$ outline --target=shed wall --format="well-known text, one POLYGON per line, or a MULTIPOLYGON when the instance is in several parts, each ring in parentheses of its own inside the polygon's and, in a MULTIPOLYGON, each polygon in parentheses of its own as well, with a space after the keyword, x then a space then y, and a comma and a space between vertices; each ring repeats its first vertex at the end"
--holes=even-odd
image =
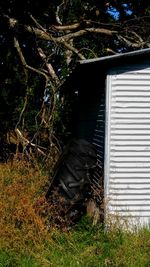
POLYGON ((98 163, 93 175, 91 177, 92 197, 94 197, 97 203, 101 204, 103 197, 103 180, 104 150, 105 128, 105 80, 106 74, 101 71, 100 76, 97 68, 93 68, 91 77, 91 71, 84 69, 84 73, 83 73, 81 82, 78 89, 78 102, 76 106, 76 119, 73 121, 76 121, 75 126, 76 126, 75 137, 85 139, 90 142, 94 144, 97 150, 98 159, 98 163))
POLYGON ((128 219, 129 223, 133 221, 141 225, 150 224, 150 64, 144 64, 132 68, 130 67, 112 71, 107 77, 106 113, 105 132, 106 132, 105 141, 105 189, 106 211, 106 215, 128 219))

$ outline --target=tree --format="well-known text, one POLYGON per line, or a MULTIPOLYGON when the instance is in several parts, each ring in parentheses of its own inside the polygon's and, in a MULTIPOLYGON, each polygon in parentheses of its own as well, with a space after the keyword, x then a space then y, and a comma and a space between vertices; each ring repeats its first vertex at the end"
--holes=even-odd
POLYGON ((1 3, 0 9, 1 13, 0 19, 1 25, 0 40, 0 48, 2 55, 0 65, 1 78, 0 105, 1 136, 6 136, 7 133, 15 129, 17 135, 25 146, 29 145, 39 150, 39 153, 44 153, 43 147, 54 144, 58 147, 57 137, 63 134, 66 128, 61 119, 61 114, 65 112, 64 107, 64 102, 65 96, 60 97, 60 87, 65 79, 75 66, 77 61, 83 59, 97 57, 150 47, 150 38, 149 34, 150 22, 150 4, 145 0, 100 0, 83 1, 79 0, 51 0, 39 1, 28 0, 24 1, 14 0, 10 1, 6 0, 1 3))

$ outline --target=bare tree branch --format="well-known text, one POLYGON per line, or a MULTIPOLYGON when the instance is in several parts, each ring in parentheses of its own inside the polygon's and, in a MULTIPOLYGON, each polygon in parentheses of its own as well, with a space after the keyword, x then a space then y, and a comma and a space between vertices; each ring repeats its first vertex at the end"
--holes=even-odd
POLYGON ((119 30, 123 29, 122 28, 121 24, 119 23, 104 23, 96 21, 83 19, 82 23, 81 22, 79 22, 69 25, 53 25, 54 28, 60 31, 74 30, 80 27, 81 26, 82 26, 81 24, 83 23, 85 25, 89 26, 94 24, 97 25, 102 26, 107 28, 109 27, 113 29, 115 28, 119 30))
MULTIPOLYGON (((109 36, 113 36, 112 35, 117 33, 117 31, 112 31, 107 29, 99 28, 87 28, 83 30, 78 31, 74 33, 70 33, 65 35, 62 37, 57 37, 54 38, 51 34, 47 33, 45 29, 40 27, 42 26, 38 24, 39 28, 32 27, 27 25, 24 25, 25 28, 28 32, 33 33, 33 32, 41 39, 54 42, 62 45, 68 49, 76 54, 81 60, 85 59, 84 55, 83 55, 73 46, 68 43, 68 40, 84 35, 90 32, 90 33, 94 33, 105 34, 109 36)), ((45 76, 47 79, 47 75, 43 72, 32 67, 28 65, 27 64, 22 53, 19 45, 18 40, 15 40, 15 47, 16 47, 19 54, 24 67, 45 76)), ((16 19, 14 24, 13 22, 13 26, 15 23, 15 26, 17 22, 16 19)), ((9 23, 11 23, 11 19, 9 17, 9 23)), ((37 21, 32 17, 34 20, 37 25, 37 21)))
POLYGON ((86 59, 76 48, 70 45, 70 44, 63 40, 64 41, 60 41, 61 45, 62 43, 63 45, 64 46, 68 49, 72 51, 82 60, 86 59))
POLYGON ((45 54, 41 48, 38 48, 38 51, 40 56, 45 62, 46 66, 48 70, 48 72, 52 78, 55 82, 58 87, 61 83, 57 75, 56 76, 56 72, 54 70, 53 66, 49 63, 47 62, 47 58, 45 54))
MULTIPOLYGON (((116 31, 103 28, 97 28, 91 27, 93 28, 87 28, 74 32, 69 33, 64 35, 60 37, 54 37, 49 33, 40 25, 37 26, 40 28, 33 27, 26 25, 24 25, 25 29, 29 32, 33 33, 34 32, 37 37, 44 40, 51 41, 57 44, 63 45, 66 49, 71 51, 77 55, 81 60, 85 59, 84 55, 82 54, 71 44, 68 41, 73 39, 84 35, 89 33, 96 34, 103 34, 108 36, 111 37, 115 34, 119 41, 127 46, 135 49, 139 49, 145 47, 150 47, 149 43, 144 41, 141 36, 134 31, 126 30, 126 36, 128 32, 132 33, 133 37, 133 39, 131 35, 127 37, 120 34, 119 31, 116 31)), ((40 71, 29 66, 27 64, 23 59, 20 50, 19 52, 19 47, 16 43, 16 48, 17 48, 24 66, 26 68, 36 72, 42 75, 46 75, 44 72, 40 71)), ((68 30, 69 28, 72 29, 77 29, 79 25, 79 23, 75 23, 77 24, 62 26, 63 25, 56 26, 59 27, 58 30, 61 29, 68 30)), ((13 26, 11 27, 15 27, 17 23, 17 21, 11 18, 9 18, 9 23, 13 26)), ((55 75, 50 65, 49 66, 49 70, 48 70, 51 75, 55 75)), ((36 25, 37 25, 36 19, 35 21, 36 25)))
POLYGON ((106 48, 106 50, 109 54, 110 53, 114 55, 119 54, 113 50, 109 48, 106 48))
MULTIPOLYGON (((45 117, 45 111, 44 100, 43 102, 41 110, 42 114, 42 121, 41 123, 45 122, 46 127, 49 127, 49 124, 52 120, 54 113, 54 112, 56 105, 56 95, 55 88, 50 81, 48 75, 47 75, 43 72, 36 69, 28 65, 27 64, 24 57, 19 44, 18 40, 15 37, 14 40, 14 45, 16 48, 20 58, 23 66, 28 69, 33 71, 39 74, 44 76, 46 80, 46 86, 47 88, 48 80, 51 86, 52 97, 53 101, 51 103, 51 107, 47 115, 48 119, 46 122, 45 117)), ((53 74, 53 79, 55 74, 55 73, 52 67, 48 64, 47 66, 49 73, 52 77, 53 74)), ((18 126, 18 125, 20 121, 24 111, 26 107, 26 101, 20 115, 19 120, 16 126, 18 126)), ((59 81, 60 82, 58 79, 59 78, 55 76, 55 82, 57 79, 57 86, 59 81)), ((46 57, 44 56, 46 55, 42 54, 43 57, 46 57)), ((41 53, 43 52, 41 51, 40 51, 41 53)), ((32 146, 34 146, 33 143, 32 146)))
POLYGON ((29 146, 36 148, 38 152, 44 156, 46 156, 46 154, 35 144, 31 142, 26 138, 25 138, 21 132, 17 127, 15 130, 15 131, 23 146, 31 145, 29 146))
MULTIPOLYGON (((117 31, 113 31, 105 29, 93 28, 87 28, 83 30, 77 31, 79 32, 71 33, 67 34, 62 37, 60 37, 54 38, 51 34, 47 33, 45 29, 37 28, 26 25, 25 24, 25 28, 28 32, 33 33, 33 32, 41 39, 54 42, 54 43, 58 43, 62 45, 73 52, 78 55, 78 56, 81 60, 86 58, 77 50, 77 49, 69 44, 68 44, 67 40, 72 39, 83 35, 88 33, 88 32, 92 33, 96 33, 105 34, 111 36, 115 33, 117 33, 117 31)), ((36 71, 34 69, 26 64, 24 64, 26 68, 30 69, 34 71, 36 71)), ((9 23, 11 23, 11 19, 9 17, 9 23)), ((15 21, 15 25, 17 22, 18 21, 15 21)), ((43 73, 42 71, 41 73, 43 73)), ((38 71, 39 73, 39 70, 38 71)))
POLYGON ((27 81, 28 77, 28 73, 26 68, 26 64, 27 65, 24 57, 19 44, 18 40, 15 38, 14 39, 14 47, 16 48, 22 63, 25 75, 27 81))
POLYGON ((18 40, 15 38, 14 39, 14 47, 16 48, 22 63, 23 67, 30 70, 35 72, 39 74, 44 76, 46 80, 47 82, 49 78, 44 72, 43 72, 37 69, 32 67, 27 64, 23 54, 20 47, 18 40))
POLYGON ((56 42, 56 38, 55 38, 50 34, 44 30, 44 31, 40 29, 26 25, 24 25, 24 27, 28 32, 36 34, 38 38, 42 39, 46 41, 47 39, 47 41, 51 41, 56 42))
POLYGON ((26 94, 23 107, 20 113, 18 121, 16 124, 16 128, 17 128, 21 121, 23 115, 25 111, 28 101, 28 95, 26 94))
POLYGON ((86 58, 81 54, 81 52, 80 54, 78 50, 67 43, 65 39, 60 37, 61 38, 57 37, 59 38, 54 38, 48 33, 36 28, 33 28, 29 26, 25 26, 26 30, 32 33, 33 33, 34 30, 34 32, 39 38, 49 41, 54 41, 52 42, 58 43, 64 46, 68 49, 72 51, 76 54, 78 55, 81 60, 84 59, 86 58))
MULTIPOLYGON (((69 49, 68 48, 65 52, 67 66, 69 66, 70 62, 71 64, 72 59, 73 51, 72 51, 69 49)), ((71 39, 70 38, 69 43, 73 48, 73 39, 71 39)), ((81 51, 80 49, 79 53, 81 51)))
POLYGON ((128 24, 132 22, 137 21, 135 22, 140 21, 146 19, 150 19, 150 16, 141 16, 139 17, 135 17, 131 19, 129 19, 126 21, 124 21, 124 24, 128 24))
POLYGON ((59 5, 57 6, 56 13, 56 20, 59 25, 63 25, 62 24, 59 14, 60 8, 64 5, 64 1, 59 5))
POLYGON ((38 22, 33 16, 34 15, 30 15, 30 17, 34 22, 37 27, 43 31, 46 32, 47 30, 40 24, 38 22))
POLYGON ((94 51, 86 47, 81 48, 79 51, 86 51, 84 50, 91 52, 89 53, 93 54, 93 57, 96 58, 97 56, 97 54, 93 52, 94 51))
POLYGON ((100 28, 85 28, 85 29, 77 31, 77 32, 67 34, 61 37, 58 37, 57 39, 58 43, 60 40, 60 42, 67 41, 67 40, 82 36, 89 33, 95 33, 104 34, 110 36, 114 35, 112 34, 117 34, 118 32, 119 31, 114 31, 106 29, 100 28))
POLYGON ((135 37, 138 41, 138 42, 142 44, 143 42, 144 44, 144 42, 140 35, 135 32, 135 31, 127 31, 130 33, 131 32, 132 36, 133 34, 133 39, 135 39, 135 37))
POLYGON ((61 25, 57 26, 59 25, 54 25, 54 28, 61 31, 75 30, 75 29, 79 28, 80 24, 81 23, 74 23, 76 24, 68 25, 63 25, 59 26, 61 25))
POLYGON ((64 46, 68 49, 72 51, 76 54, 78 55, 81 60, 86 58, 82 55, 82 54, 78 52, 78 50, 67 43, 63 37, 57 38, 52 37, 50 34, 39 29, 30 27, 31 26, 25 26, 26 30, 32 33, 33 33, 34 30, 34 32, 38 37, 44 40, 51 41, 57 43, 58 43, 64 46))
POLYGON ((123 43, 128 47, 137 48, 135 49, 143 48, 144 43, 142 42, 143 43, 136 42, 132 42, 127 39, 127 38, 120 35, 117 35, 118 40, 122 42, 123 43))

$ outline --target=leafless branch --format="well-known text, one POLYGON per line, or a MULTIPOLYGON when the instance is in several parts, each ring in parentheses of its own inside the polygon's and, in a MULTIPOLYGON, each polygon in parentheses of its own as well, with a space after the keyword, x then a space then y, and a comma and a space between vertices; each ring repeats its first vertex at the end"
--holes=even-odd
POLYGON ((41 48, 38 48, 38 51, 40 56, 45 62, 46 66, 48 70, 48 72, 52 78, 55 82, 57 86, 59 86, 61 82, 60 81, 57 75, 56 76, 56 72, 55 72, 53 67, 52 64, 48 63, 47 61, 47 57, 44 52, 41 48))
POLYGON ((30 15, 30 17, 34 22, 37 27, 43 31, 46 32, 47 30, 40 24, 38 22, 33 16, 34 15, 30 15))
POLYGON ((59 5, 57 6, 56 13, 56 20, 59 25, 63 25, 62 24, 59 14, 60 8, 64 5, 64 1, 59 5))
POLYGON ((118 53, 113 50, 109 48, 106 48, 106 50, 107 52, 112 54, 115 55, 118 53))
POLYGON ((124 24, 129 24, 131 22, 137 21, 135 22, 140 21, 144 19, 150 19, 150 16, 139 16, 141 17, 136 17, 131 19, 124 22, 124 24))
POLYGON ((94 53, 91 49, 84 47, 79 50, 80 51, 84 51, 85 50, 90 52, 92 52, 90 53, 94 55, 92 56, 96 58, 97 56, 98 55, 94 53))
POLYGON ((143 47, 143 43, 141 46, 141 43, 135 43, 134 41, 134 43, 130 41, 126 38, 120 35, 117 35, 118 40, 123 43, 128 47, 130 47, 138 49, 143 47))
POLYGON ((128 31, 130 33, 131 32, 131 35, 132 33, 134 40, 135 38, 139 41, 138 42, 142 44, 143 42, 144 44, 144 42, 140 35, 138 34, 134 31, 128 31))
POLYGON ((23 114, 25 111, 27 104, 28 100, 28 96, 26 93, 24 104, 22 109, 20 113, 20 115, 18 121, 16 125, 16 129, 17 128, 21 121, 23 114))
POLYGON ((58 43, 60 40, 60 42, 67 41, 67 40, 82 36, 89 33, 95 33, 104 34, 110 36, 114 35, 112 34, 116 34, 119 32, 117 31, 112 31, 107 29, 99 28, 85 28, 85 29, 77 31, 77 32, 67 34, 61 37, 58 37, 57 39, 58 43))
MULTIPOLYGON (((67 34, 62 37, 57 37, 54 38, 51 34, 47 32, 38 24, 38 25, 40 28, 33 27, 26 25, 24 25, 25 29, 29 32, 32 33, 34 32, 37 36, 38 38, 60 44, 76 54, 81 60, 86 58, 77 50, 77 49, 68 43, 68 40, 71 39, 84 35, 90 32, 91 33, 105 34, 109 36, 113 36, 112 35, 117 33, 117 31, 112 31, 107 29, 99 28, 87 28, 83 30, 80 30, 76 32, 67 34)), ((46 74, 45 73, 34 68, 28 65, 22 56, 22 54, 19 47, 18 40, 16 40, 15 43, 15 45, 17 49, 23 64, 25 68, 27 68, 40 74, 45 76, 46 78, 46 74)), ((11 21, 11 19, 9 19, 9 24, 11 21)), ((15 21, 15 24, 17 24, 17 21, 15 21)), ((35 22, 37 24, 36 19, 35 22)))
POLYGON ((59 42, 61 43, 68 49, 72 51, 82 60, 86 59, 76 48, 72 46, 68 43, 65 41, 61 41, 63 42, 59 42))
MULTIPOLYGON (((127 28, 126 32, 125 36, 119 33, 119 31, 111 30, 103 28, 96 28, 92 27, 90 28, 88 27, 84 29, 69 33, 67 33, 64 35, 60 37, 54 37, 49 33, 40 25, 39 25, 37 21, 33 18, 36 24, 39 28, 33 27, 26 25, 24 25, 25 29, 29 32, 33 33, 34 32, 37 37, 46 41, 50 41, 55 43, 55 44, 64 46, 66 49, 71 51, 77 55, 81 60, 85 59, 84 55, 77 49, 74 47, 72 43, 69 43, 69 40, 73 40, 78 37, 82 36, 89 33, 94 34, 103 34, 110 37, 114 35, 118 38, 118 40, 124 44, 128 47, 131 47, 135 49, 139 49, 145 47, 150 47, 150 44, 142 39, 142 37, 134 31, 128 30, 127 28), (129 31, 130 35, 128 37, 127 34, 129 31)), ((22 56, 18 45, 17 40, 15 45, 17 49, 23 64, 25 68, 36 72, 40 74, 45 76, 47 79, 47 75, 43 72, 32 67, 28 65, 27 64, 22 56)), ((66 30, 76 29, 79 27, 80 23, 75 23, 75 24, 63 26, 64 25, 54 26, 60 30, 66 30)), ((47 68, 50 75, 54 78, 55 75, 55 82, 56 80, 55 72, 50 64, 47 68)), ((9 18, 9 22, 14 28, 18 22, 16 20, 9 18)), ((57 83, 58 85, 58 81, 57 79, 57 83)))
POLYGON ((19 44, 18 40, 15 38, 14 39, 14 46, 17 50, 18 53, 23 66, 24 71, 26 79, 27 81, 28 77, 28 73, 26 68, 26 64, 27 65, 24 57, 19 44))
POLYGON ((61 44, 62 45, 68 49, 72 51, 79 56, 80 59, 85 59, 85 58, 82 54, 78 52, 78 50, 67 43, 64 38, 56 38, 52 37, 49 33, 45 32, 42 31, 42 30, 35 28, 33 28, 29 26, 25 26, 26 30, 32 33, 33 33, 34 30, 34 32, 38 37, 45 40, 50 41, 61 44))
POLYGON ((74 23, 76 24, 68 25, 63 25, 59 26, 61 25, 57 26, 59 25, 54 25, 54 28, 61 31, 75 30, 75 29, 79 28, 80 24, 81 23, 74 23))
MULTIPOLYGON (((70 62, 71 64, 72 59, 73 51, 69 50, 71 49, 66 49, 65 53, 67 66, 69 66, 70 62)), ((73 48, 73 39, 71 39, 70 38, 69 43, 73 48)), ((81 51, 80 49, 79 53, 81 51)))
POLYGON ((21 49, 18 41, 15 37, 14 39, 14 47, 16 48, 22 63, 23 67, 26 69, 28 69, 37 73, 45 77, 45 78, 47 82, 49 78, 48 77, 45 73, 37 69, 32 67, 27 64, 21 49))
POLYGON ((36 34, 38 38, 39 36, 39 38, 44 40, 56 42, 55 38, 50 34, 44 30, 44 31, 40 29, 26 25, 24 25, 24 27, 28 32, 33 33, 34 31, 35 36, 36 34))
POLYGON ((32 147, 36 148, 38 152, 44 156, 46 156, 46 154, 35 144, 31 142, 26 138, 25 138, 21 132, 17 127, 15 130, 15 131, 18 137, 23 145, 24 146, 30 145, 32 147))
MULTIPOLYGON (((49 76, 47 75, 43 72, 28 65, 27 64, 21 49, 18 41, 15 37, 14 40, 14 45, 16 48, 22 63, 23 67, 26 69, 28 69, 37 73, 44 76, 46 80, 46 87, 49 81, 51 89, 52 97, 52 103, 51 110, 50 110, 48 115, 48 119, 46 122, 45 117, 45 110, 44 103, 43 101, 42 107, 40 112, 42 112, 42 121, 41 123, 45 122, 47 128, 48 126, 49 128, 49 124, 52 119, 54 114, 54 110, 56 105, 56 95, 55 88, 51 82, 50 83, 49 76)), ((52 67, 48 64, 47 63, 47 67, 50 75, 54 77, 55 73, 52 67)), ((20 123, 21 118, 26 107, 26 101, 20 115, 19 120, 16 126, 20 123)), ((29 142, 30 141, 26 140, 26 143, 29 144, 29 142)), ((31 146, 35 146, 35 145, 31 143, 31 146)), ((56 81, 56 75, 55 77, 55 83, 56 81)), ((57 78, 57 84, 58 82, 58 76, 57 78)), ((46 55, 42 54, 43 57, 46 55)), ((41 53, 43 52, 41 51, 40 51, 41 53)), ((18 130, 17 132, 19 133, 18 130)), ((40 150, 39 152, 41 153, 40 150)), ((20 136, 21 138, 21 135, 20 136)))
POLYGON ((65 31, 78 29, 78 28, 83 25, 80 24, 84 23, 83 24, 88 27, 91 25, 98 25, 102 27, 106 27, 106 30, 109 26, 109 28, 114 29, 114 28, 118 30, 122 29, 122 27, 120 23, 104 23, 96 21, 91 20, 87 20, 85 19, 81 22, 83 23, 79 22, 69 25, 53 25, 54 28, 60 31, 65 31))

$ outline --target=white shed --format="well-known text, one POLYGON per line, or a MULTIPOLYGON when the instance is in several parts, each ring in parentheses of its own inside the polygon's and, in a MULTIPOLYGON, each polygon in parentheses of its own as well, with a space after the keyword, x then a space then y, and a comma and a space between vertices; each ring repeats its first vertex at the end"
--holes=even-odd
POLYGON ((78 98, 76 124, 77 125, 75 135, 93 142, 97 148, 99 167, 95 175, 95 184, 104 184, 105 216, 106 220, 110 217, 129 224, 136 224, 136 226, 143 226, 150 225, 150 49, 144 49, 138 51, 90 60, 85 60, 80 62, 72 78, 74 81, 74 87, 78 94, 78 98))
POLYGON ((107 75, 106 89, 107 89, 106 97, 105 142, 105 152, 104 165, 105 173, 104 177, 105 185, 105 199, 108 200, 107 207, 107 213, 123 217, 129 217, 128 223, 134 223, 142 225, 150 224, 150 62, 146 63, 138 64, 134 67, 130 65, 121 69, 112 70, 107 75))

